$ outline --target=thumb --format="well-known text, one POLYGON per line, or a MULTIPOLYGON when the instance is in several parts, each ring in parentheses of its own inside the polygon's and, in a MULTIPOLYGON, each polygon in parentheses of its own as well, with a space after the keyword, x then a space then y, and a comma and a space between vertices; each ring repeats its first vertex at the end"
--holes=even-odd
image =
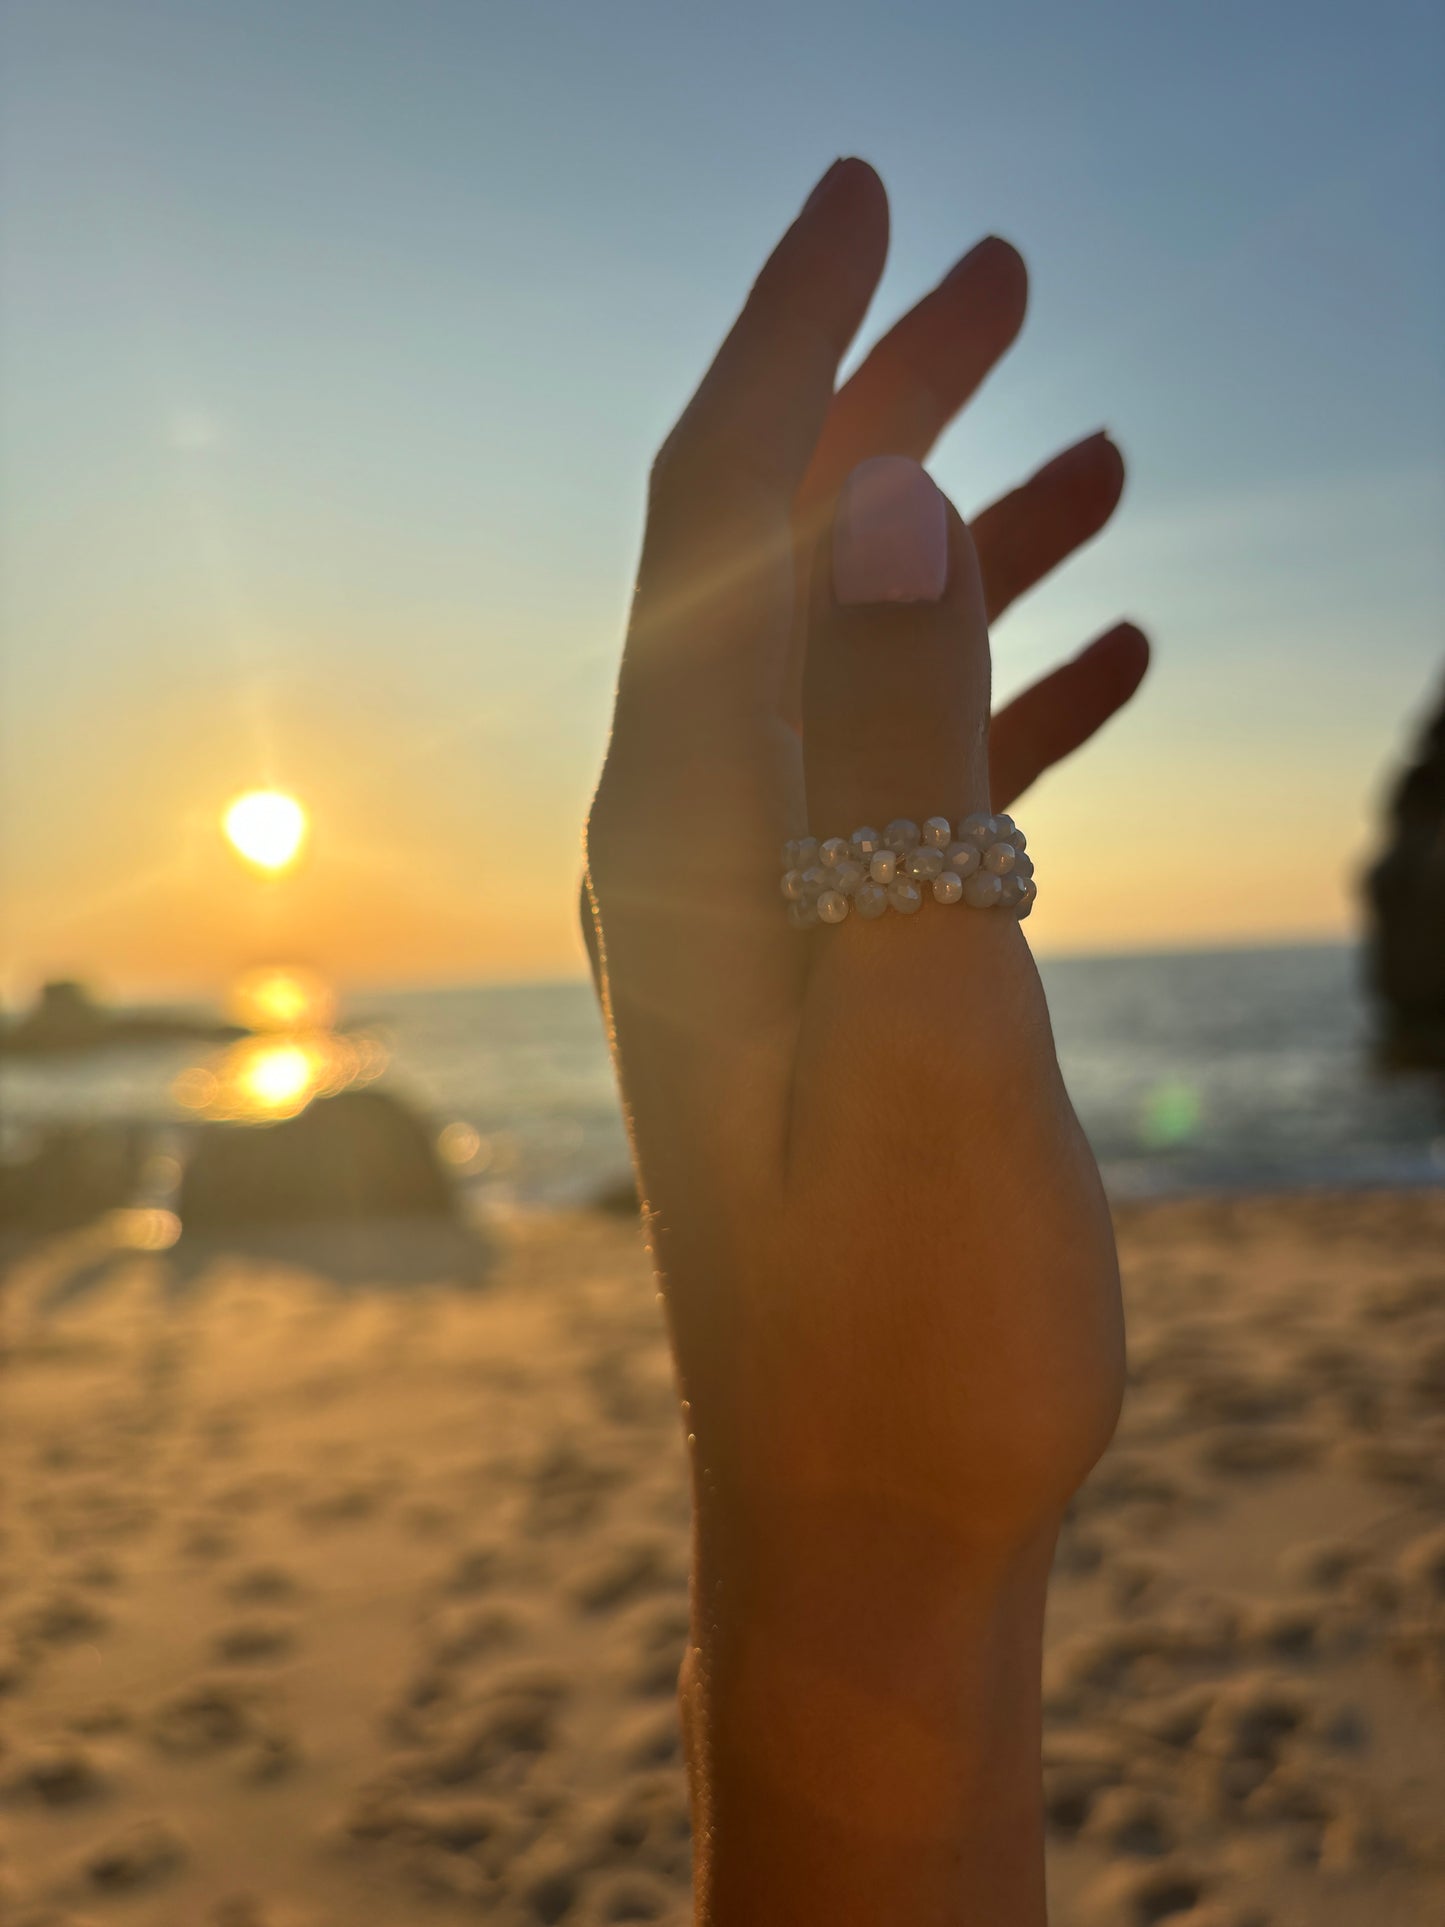
MULTIPOLYGON (((912 823, 941 845, 945 868, 960 874, 969 904, 1017 903, 1025 913, 1032 899, 1031 862, 1019 851, 1014 880, 992 884, 997 864, 1012 872, 1008 856, 990 854, 1013 826, 989 818, 988 737, 990 662, 983 588, 971 538, 956 512, 919 464, 906 457, 884 456, 864 462, 846 478, 815 572, 803 691, 803 743, 810 832, 822 840, 872 829, 897 846, 910 841, 905 828, 890 836, 891 825, 912 823), (957 852, 960 841, 979 850, 978 859, 957 852)), ((883 913, 876 891, 848 875, 860 917, 883 913)), ((893 908, 916 907, 906 889, 894 898, 893 908)), ((934 895, 931 878, 923 876, 919 895, 934 895)))

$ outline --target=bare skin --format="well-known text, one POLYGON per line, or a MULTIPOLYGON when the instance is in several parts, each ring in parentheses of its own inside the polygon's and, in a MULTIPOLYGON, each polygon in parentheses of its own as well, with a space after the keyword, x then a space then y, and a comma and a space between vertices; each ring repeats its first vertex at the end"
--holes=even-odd
POLYGON ((1022 261, 1004 242, 985 242, 883 339, 841 391, 836 372, 882 271, 887 203, 873 170, 852 160, 830 170, 763 270, 737 322, 653 468, 646 536, 606 762, 589 821, 585 909, 676 1359, 695 1493, 693 1632, 681 1688, 696 1825, 696 1916, 701 1927, 987 1923, 1031 1927, 1045 1919, 1039 1783, 1039 1647, 1049 1559, 1063 1509, 1112 1433, 1122 1385, 1122 1334, 1112 1233, 1096 1170, 1059 1078, 1044 998, 1017 918, 958 910, 801 933, 788 928, 777 891, 778 847, 790 835, 1003 806, 1128 700, 1148 661, 1144 637, 1123 623, 989 721, 989 621, 1106 523, 1122 488, 1122 459, 1103 436, 1069 450, 966 528, 949 510, 947 587, 938 601, 844 608, 832 594, 828 537, 840 485, 859 461, 884 452, 921 458, 1019 332, 1027 293, 1022 261))

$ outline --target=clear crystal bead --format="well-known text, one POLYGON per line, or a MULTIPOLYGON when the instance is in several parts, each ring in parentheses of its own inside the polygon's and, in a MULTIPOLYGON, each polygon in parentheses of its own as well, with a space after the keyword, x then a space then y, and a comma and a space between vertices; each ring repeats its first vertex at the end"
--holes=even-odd
POLYGON ((963 894, 964 901, 973 908, 984 909, 994 907, 999 902, 1002 891, 1002 878, 992 873, 981 869, 975 872, 964 881, 963 894))
POLYGON ((901 855, 917 847, 920 839, 920 832, 917 824, 908 819, 895 819, 887 825, 883 833, 883 840, 886 847, 901 855))
POLYGON ((903 865, 908 875, 918 880, 931 879, 940 873, 944 865, 943 852, 937 848, 921 846, 909 853, 903 865))

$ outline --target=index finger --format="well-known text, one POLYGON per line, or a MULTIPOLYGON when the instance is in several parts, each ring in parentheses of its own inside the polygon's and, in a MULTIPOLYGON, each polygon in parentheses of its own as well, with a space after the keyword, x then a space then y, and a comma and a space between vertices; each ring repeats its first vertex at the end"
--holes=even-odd
POLYGON ((646 694, 658 667, 670 691, 706 684, 708 706, 754 705, 769 681, 775 688, 791 610, 791 512, 834 393, 839 363, 859 326, 884 265, 888 230, 886 195, 874 170, 861 160, 844 159, 826 173, 762 270, 737 320, 654 464, 637 596, 618 704, 646 694))

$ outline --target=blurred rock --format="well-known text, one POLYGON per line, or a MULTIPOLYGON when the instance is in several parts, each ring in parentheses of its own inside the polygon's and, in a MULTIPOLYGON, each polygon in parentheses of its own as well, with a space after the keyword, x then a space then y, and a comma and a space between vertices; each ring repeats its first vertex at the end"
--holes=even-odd
POLYGON ((629 1174, 609 1181, 595 1191, 589 1201, 592 1209, 606 1214, 633 1217, 639 1216, 641 1209, 641 1204, 634 1178, 629 1174))
POLYGON ((115 1013, 98 1004, 84 984, 71 980, 54 980, 43 985, 33 1009, 0 1031, 0 1052, 55 1054, 92 1050, 112 1044, 149 1042, 193 1038, 216 1040, 242 1036, 240 1027, 179 1012, 160 1009, 115 1013))
POLYGON ((25 1156, 0 1163, 0 1229, 34 1233, 73 1229, 130 1202, 138 1187, 145 1151, 145 1133, 126 1125, 77 1124, 55 1127, 40 1136, 25 1156))
POLYGON ((1402 1067, 1445 1069, 1445 701, 1438 700, 1415 759, 1396 786, 1390 805, 1387 846, 1365 880, 1370 910, 1369 979, 1380 1008, 1383 1051, 1389 1061, 1402 1067))
POLYGON ((456 1197, 426 1124, 396 1097, 381 1091, 360 1089, 317 1100, 296 1116, 264 1125, 216 1124, 202 1129, 183 1177, 178 1207, 187 1236, 258 1226, 311 1224, 384 1219, 453 1218, 456 1197))

